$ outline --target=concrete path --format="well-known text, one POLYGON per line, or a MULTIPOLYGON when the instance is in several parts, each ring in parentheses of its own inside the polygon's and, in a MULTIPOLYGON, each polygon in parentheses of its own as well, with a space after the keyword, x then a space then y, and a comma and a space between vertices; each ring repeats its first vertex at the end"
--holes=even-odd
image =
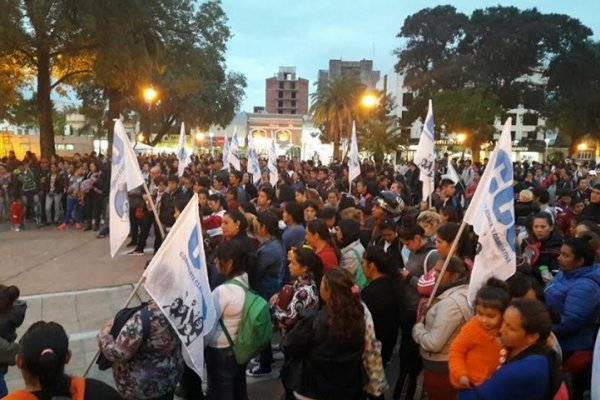
MULTIPOLYGON (((146 249, 146 256, 127 256, 125 247, 114 259, 110 257, 108 239, 97 239, 95 232, 85 232, 73 230, 62 232, 53 227, 33 228, 18 232, 10 232, 6 223, 0 225, 0 284, 17 285, 28 304, 26 319, 22 327, 18 330, 19 336, 34 322, 40 320, 55 321, 64 326, 70 338, 70 346, 73 356, 67 367, 67 373, 82 374, 98 349, 96 337, 98 330, 105 321, 113 318, 115 314, 123 305, 142 273, 146 262, 152 253, 151 249, 146 249)), ((283 391, 278 378, 256 380, 248 377, 248 387, 250 399, 255 400, 279 399, 283 391)), ((24 386, 19 371, 12 367, 6 377, 10 390, 24 386)), ((93 367, 90 376, 113 384, 111 370, 102 372, 93 367)), ((136 298, 135 302, 147 299, 147 295, 142 289, 136 298)))

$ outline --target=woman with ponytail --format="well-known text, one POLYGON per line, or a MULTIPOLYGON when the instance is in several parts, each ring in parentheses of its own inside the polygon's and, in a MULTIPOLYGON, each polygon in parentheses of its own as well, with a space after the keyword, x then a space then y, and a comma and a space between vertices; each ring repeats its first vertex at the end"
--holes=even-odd
POLYGON ((361 301, 358 287, 354 284, 350 272, 340 268, 329 269, 324 275, 320 287, 320 295, 325 306, 318 312, 297 322, 293 329, 283 337, 282 346, 286 359, 291 363, 295 362, 301 367, 290 372, 290 376, 286 376, 285 369, 281 372, 285 387, 294 391, 296 399, 364 400, 361 370, 365 336, 365 312, 361 301))
POLYGON ((63 327, 55 322, 38 321, 31 326, 20 340, 20 351, 16 358, 16 363, 22 374, 25 385, 25 389, 11 392, 4 400, 49 400, 55 398, 66 398, 76 400, 117 400, 121 398, 115 390, 106 384, 94 379, 79 377, 72 377, 65 374, 65 365, 70 361, 71 355, 68 344, 68 337, 63 327))

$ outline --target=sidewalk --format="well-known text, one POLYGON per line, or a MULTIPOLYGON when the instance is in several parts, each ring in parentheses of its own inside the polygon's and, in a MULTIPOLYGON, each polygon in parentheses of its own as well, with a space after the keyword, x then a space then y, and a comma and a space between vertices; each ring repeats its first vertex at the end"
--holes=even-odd
MULTIPOLYGON (((103 323, 113 318, 116 312, 122 308, 134 285, 141 276, 146 262, 152 254, 151 249, 146 249, 147 255, 142 257, 126 256, 127 251, 124 247, 114 259, 109 256, 109 239, 97 239, 95 233, 72 230, 61 232, 54 227, 32 228, 17 232, 8 231, 8 224, 0 224, 0 284, 16 285, 20 288, 22 297, 28 304, 25 322, 18 331, 19 338, 33 322, 40 320, 55 321, 63 325, 70 337, 70 348, 73 354, 71 361, 66 368, 66 372, 81 375, 94 356, 98 348, 96 336, 103 323)), ((272 379, 260 379, 248 378, 249 398, 255 400, 279 399, 284 390, 275 374, 272 379)), ((6 377, 9 390, 24 387, 18 368, 11 367, 6 377)), ((94 365, 89 376, 114 385, 111 370, 99 371, 94 365)), ((142 287, 132 304, 136 304, 149 298, 142 287)))

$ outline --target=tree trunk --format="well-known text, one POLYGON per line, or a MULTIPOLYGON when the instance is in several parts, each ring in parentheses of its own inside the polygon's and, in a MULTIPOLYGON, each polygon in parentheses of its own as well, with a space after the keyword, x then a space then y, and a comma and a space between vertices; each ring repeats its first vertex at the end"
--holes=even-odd
POLYGON ((114 134, 114 119, 120 118, 120 114, 122 107, 122 94, 119 90, 115 89, 108 89, 107 91, 109 104, 108 117, 108 125, 107 123, 108 133, 107 137, 108 139, 108 145, 107 154, 109 157, 112 153, 112 146, 114 134))
POLYGON ((480 155, 481 145, 482 141, 478 139, 474 138, 473 137, 470 141, 470 145, 469 147, 471 151, 472 155, 472 161, 473 163, 481 161, 480 160, 480 155))
POLYGON ((171 116, 163 123, 159 131, 156 136, 153 140, 149 142, 151 146, 154 146, 160 142, 164 136, 164 135, 168 133, 176 119, 175 118, 174 116, 171 116))
POLYGON ((40 145, 41 157, 45 158, 49 158, 55 154, 55 145, 53 123, 52 117, 53 105, 50 97, 51 93, 50 58, 48 52, 38 52, 37 67, 37 94, 38 120, 40 135, 40 145))

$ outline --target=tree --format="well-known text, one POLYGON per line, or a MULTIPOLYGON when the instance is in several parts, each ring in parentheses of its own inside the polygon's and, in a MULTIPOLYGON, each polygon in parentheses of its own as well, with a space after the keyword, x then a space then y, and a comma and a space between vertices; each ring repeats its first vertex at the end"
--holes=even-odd
POLYGON ((40 132, 40 144, 42 156, 49 157, 55 153, 54 140, 54 131, 52 119, 53 107, 50 96, 52 91, 62 84, 68 84, 80 76, 91 72, 91 47, 90 38, 84 33, 80 23, 76 0, 42 0, 38 1, 22 0, 0 0, 0 56, 16 55, 21 69, 33 71, 37 78, 36 84, 38 121, 40 132))
POLYGON ((358 133, 358 139, 359 148, 373 155, 374 162, 379 165, 383 160, 385 155, 397 151, 399 146, 404 143, 401 133, 401 129, 392 118, 388 118, 382 119, 376 119, 368 122, 358 133))
POLYGON ((468 145, 472 153, 473 161, 479 161, 479 153, 481 144, 490 139, 494 130, 493 123, 495 118, 501 111, 498 96, 483 89, 473 88, 465 88, 463 89, 442 91, 433 99, 434 105, 435 119, 438 126, 445 125, 446 131, 453 132, 460 132, 466 134, 466 140, 464 146, 468 145))
POLYGON ((545 111, 549 118, 548 122, 550 126, 556 127, 571 137, 571 154, 575 153, 575 147, 582 137, 589 135, 600 138, 600 42, 589 41, 580 46, 574 47, 553 59, 546 73, 548 80, 548 100, 545 111))
MULTIPOLYGON (((451 6, 439 6, 422 10, 407 18, 398 36, 408 40, 405 46, 396 50, 399 60, 395 70, 406 73, 405 84, 414 92, 415 100, 407 115, 409 122, 426 113, 427 100, 444 91, 456 91, 463 88, 474 88, 496 95, 501 109, 506 110, 523 103, 527 108, 542 110, 545 99, 545 83, 542 76, 553 58, 583 43, 592 32, 577 20, 565 15, 540 13, 537 9, 521 10, 514 7, 499 6, 476 10, 468 17, 459 13, 451 6)), ((460 113, 463 105, 458 102, 449 105, 453 112, 460 113)))
POLYGON ((321 140, 328 142, 333 142, 334 147, 333 152, 334 158, 340 159, 340 143, 343 138, 349 139, 352 127, 352 121, 361 120, 359 105, 359 98, 365 91, 365 86, 356 78, 352 76, 341 75, 318 85, 317 91, 311 94, 312 104, 309 111, 313 118, 314 123, 321 128, 322 133, 321 140))

